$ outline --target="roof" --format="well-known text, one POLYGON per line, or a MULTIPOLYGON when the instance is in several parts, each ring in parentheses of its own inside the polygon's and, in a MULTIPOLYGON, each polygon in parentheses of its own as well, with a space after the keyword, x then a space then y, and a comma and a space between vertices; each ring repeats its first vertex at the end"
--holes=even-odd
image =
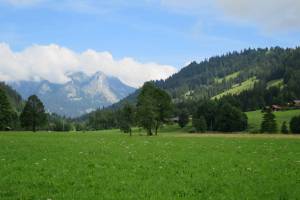
POLYGON ((282 108, 280 106, 276 105, 272 105, 272 108, 282 108))

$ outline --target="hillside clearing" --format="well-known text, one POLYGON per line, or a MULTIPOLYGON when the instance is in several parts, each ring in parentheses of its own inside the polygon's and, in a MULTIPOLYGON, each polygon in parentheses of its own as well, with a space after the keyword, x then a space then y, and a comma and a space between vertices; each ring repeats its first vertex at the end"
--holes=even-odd
POLYGON ((237 85, 232 86, 232 88, 228 90, 213 97, 211 98, 214 99, 218 99, 222 97, 230 94, 232 95, 236 94, 240 94, 242 92, 246 90, 252 89, 254 85, 258 80, 257 81, 256 77, 253 77, 245 81, 240 84, 235 84, 237 85))
POLYGON ((271 88, 272 87, 279 87, 279 88, 283 87, 284 84, 283 79, 276 79, 278 80, 273 80, 267 83, 267 89, 271 88))
POLYGON ((232 80, 239 76, 240 72, 235 72, 233 73, 228 75, 223 78, 215 78, 215 83, 222 83, 222 81, 227 81, 232 80))

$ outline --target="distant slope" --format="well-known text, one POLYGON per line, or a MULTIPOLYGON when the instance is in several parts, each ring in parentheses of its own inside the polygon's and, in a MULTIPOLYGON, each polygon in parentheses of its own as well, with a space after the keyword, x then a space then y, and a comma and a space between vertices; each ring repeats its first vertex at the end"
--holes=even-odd
MULTIPOLYGON (((259 132, 261 123, 262 122, 263 114, 260 109, 257 111, 247 112, 248 120, 248 125, 249 123, 248 130, 251 132, 259 132)), ((298 110, 294 110, 282 111, 274 112, 274 115, 275 113, 277 123, 278 131, 280 131, 281 126, 284 121, 286 121, 288 125, 292 117, 300 115, 300 109, 298 110)))
MULTIPOLYGON (((199 63, 193 62, 189 65, 170 77, 164 81, 156 82, 160 87, 166 89, 171 94, 174 99, 184 99, 187 92, 192 92, 192 99, 212 98, 234 88, 236 85, 245 84, 245 82, 253 77, 256 77, 258 81, 266 83, 273 80, 282 79, 285 73, 285 62, 288 56, 292 54, 295 50, 293 49, 284 49, 277 47, 276 48, 256 49, 249 49, 239 52, 233 52, 220 56, 216 56, 199 63)), ((231 91, 226 93, 233 93, 231 91)))

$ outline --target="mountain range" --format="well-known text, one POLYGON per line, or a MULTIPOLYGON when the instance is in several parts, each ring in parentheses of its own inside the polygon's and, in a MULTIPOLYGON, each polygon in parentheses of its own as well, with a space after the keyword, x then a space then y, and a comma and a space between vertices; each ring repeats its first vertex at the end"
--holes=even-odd
POLYGON ((8 84, 19 93, 20 93, 23 99, 27 99, 30 95, 35 94, 44 102, 47 111, 50 112, 69 117, 76 117, 90 112, 98 108, 105 107, 117 102, 136 90, 135 88, 128 86, 115 77, 108 76, 101 72, 98 72, 90 76, 82 72, 75 72, 66 74, 69 79, 69 81, 63 84, 52 83, 47 80, 33 81, 21 81, 9 82, 8 84))

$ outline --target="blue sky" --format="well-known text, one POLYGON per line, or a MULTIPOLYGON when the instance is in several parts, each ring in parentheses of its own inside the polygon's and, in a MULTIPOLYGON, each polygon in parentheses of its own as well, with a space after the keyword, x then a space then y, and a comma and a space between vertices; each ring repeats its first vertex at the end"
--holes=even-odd
MULTIPOLYGON (((114 60, 119 61, 128 57, 139 63, 160 63, 156 65, 166 65, 179 69, 189 62, 194 60, 199 61, 205 58, 235 50, 239 50, 250 47, 268 47, 272 46, 293 47, 299 45, 300 37, 300 15, 298 11, 300 7, 298 0, 265 0, 264 4, 257 0, 250 1, 242 0, 238 1, 230 0, 188 0, 184 1, 176 0, 134 0, 128 1, 114 0, 108 1, 92 0, 0 0, 0 43, 6 44, 12 53, 20 52, 35 45, 45 46, 54 44, 76 53, 81 53, 91 49, 96 52, 108 52, 112 55, 114 60)), ((6 78, 10 75, 2 72, 2 76, 6 78)))

